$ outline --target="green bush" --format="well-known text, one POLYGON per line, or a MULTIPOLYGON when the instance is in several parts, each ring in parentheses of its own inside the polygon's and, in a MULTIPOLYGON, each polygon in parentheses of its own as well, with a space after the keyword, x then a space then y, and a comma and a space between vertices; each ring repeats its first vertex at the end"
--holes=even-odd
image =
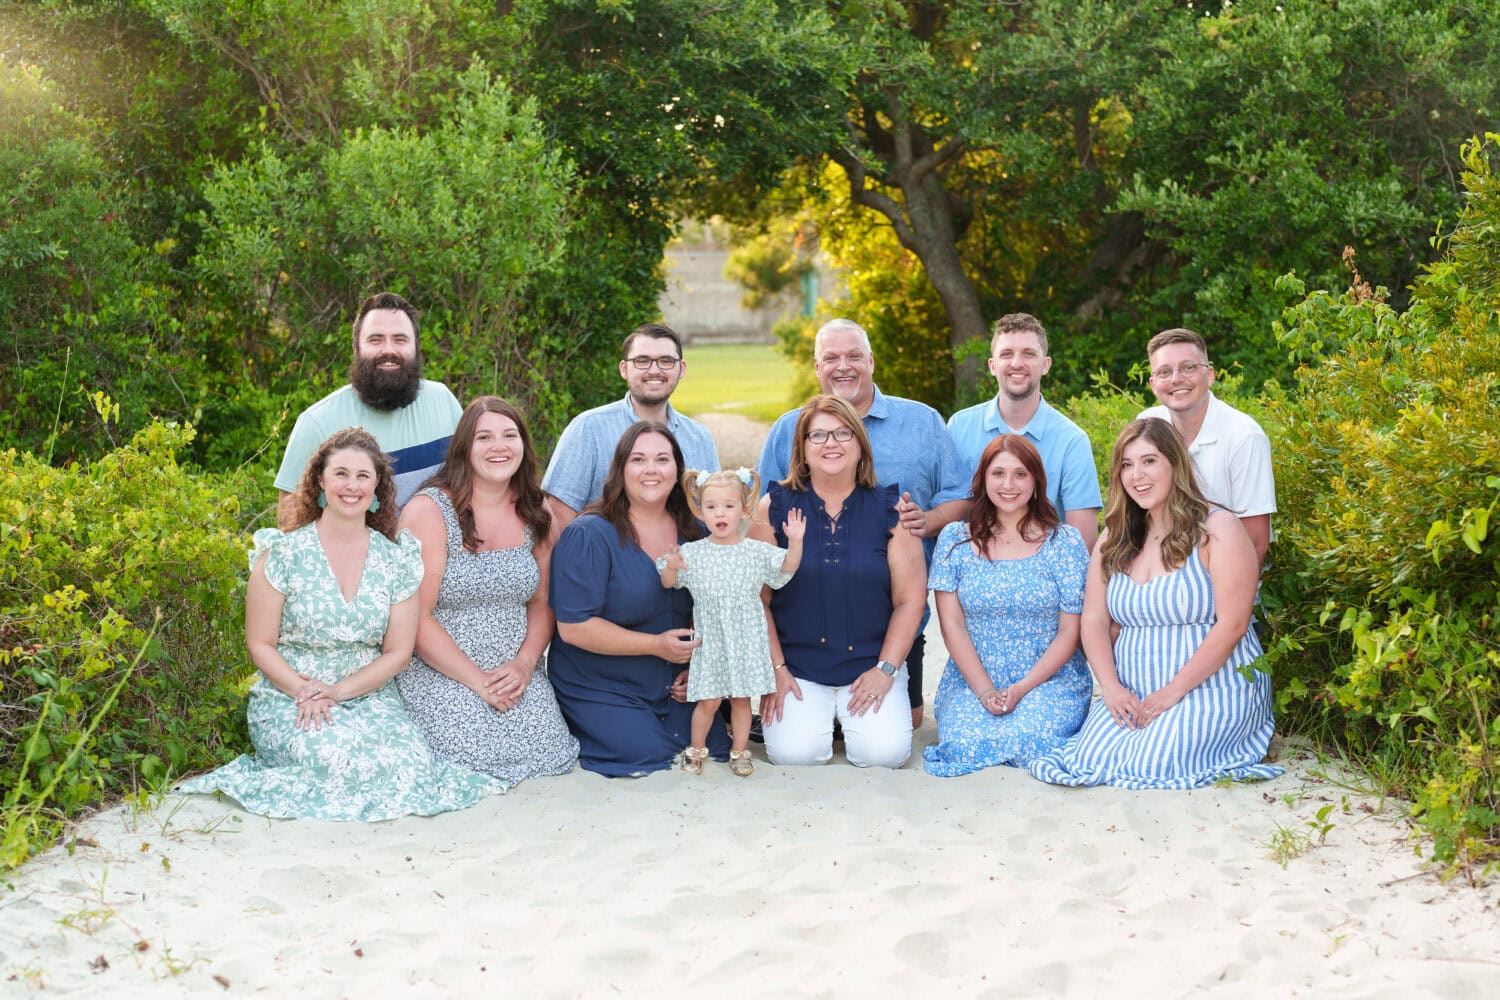
MULTIPOLYGON (((248 747, 242 703, 250 671, 242 640, 242 586, 246 545, 240 527, 239 481, 191 474, 176 462, 193 437, 192 429, 157 423, 139 432, 128 444, 86 465, 57 468, 13 449, 0 455, 0 721, 0 867, 12 867, 57 833, 63 820, 109 796, 141 786, 159 787, 174 775, 220 763, 248 747)), ((103 419, 113 419, 118 410, 100 394, 93 400, 103 419)))
POLYGON ((1438 860, 1471 872, 1500 858, 1500 544, 1490 524, 1500 503, 1500 380, 1494 361, 1500 354, 1500 290, 1493 279, 1500 246, 1500 190, 1491 168, 1495 137, 1464 149, 1469 202, 1447 244, 1444 258, 1417 281, 1410 310, 1397 314, 1378 291, 1359 281, 1342 297, 1317 292, 1286 313, 1277 334, 1300 361, 1295 390, 1270 408, 1284 431, 1275 437, 1279 515, 1265 595, 1276 639, 1269 650, 1280 708, 1293 727, 1332 737, 1384 774, 1397 792, 1411 798, 1438 860))

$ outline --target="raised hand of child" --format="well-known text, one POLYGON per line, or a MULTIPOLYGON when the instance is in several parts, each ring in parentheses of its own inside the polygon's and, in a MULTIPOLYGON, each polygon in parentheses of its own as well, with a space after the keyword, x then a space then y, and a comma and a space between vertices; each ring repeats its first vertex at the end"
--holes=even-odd
POLYGON ((783 525, 783 531, 789 541, 800 541, 804 538, 806 530, 806 520, 800 509, 793 507, 788 512, 786 520, 783 525))

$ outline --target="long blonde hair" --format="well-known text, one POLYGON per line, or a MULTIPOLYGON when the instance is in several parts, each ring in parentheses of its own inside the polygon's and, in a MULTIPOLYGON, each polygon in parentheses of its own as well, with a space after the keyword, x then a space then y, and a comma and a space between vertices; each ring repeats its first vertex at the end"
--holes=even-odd
POLYGON ((1208 511, 1208 504, 1195 482, 1190 455, 1180 435, 1168 421, 1145 417, 1131 422, 1119 434, 1112 450, 1104 522, 1107 538, 1100 544, 1101 565, 1105 579, 1116 573, 1126 573, 1144 545, 1148 527, 1146 511, 1137 504, 1120 482, 1123 453, 1127 446, 1142 438, 1153 445, 1173 468, 1172 484, 1166 500, 1166 510, 1172 526, 1161 542, 1162 561, 1168 572, 1182 566, 1204 537, 1203 523, 1208 511))

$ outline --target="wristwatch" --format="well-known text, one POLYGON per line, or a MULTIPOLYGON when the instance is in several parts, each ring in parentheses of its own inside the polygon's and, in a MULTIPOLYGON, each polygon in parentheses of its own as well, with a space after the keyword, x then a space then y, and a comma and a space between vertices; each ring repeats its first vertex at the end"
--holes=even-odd
POLYGON ((879 660, 876 665, 885 675, 893 677, 899 668, 899 666, 889 661, 879 660))

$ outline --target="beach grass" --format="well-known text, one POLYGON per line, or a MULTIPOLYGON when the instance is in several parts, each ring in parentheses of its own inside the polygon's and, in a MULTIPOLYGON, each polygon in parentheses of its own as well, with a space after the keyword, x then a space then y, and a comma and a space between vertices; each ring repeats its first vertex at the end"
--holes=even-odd
POLYGON ((673 394, 671 404, 685 414, 733 413, 770 423, 792 406, 793 366, 772 344, 722 344, 688 347, 684 353, 687 368, 685 376, 673 394))

